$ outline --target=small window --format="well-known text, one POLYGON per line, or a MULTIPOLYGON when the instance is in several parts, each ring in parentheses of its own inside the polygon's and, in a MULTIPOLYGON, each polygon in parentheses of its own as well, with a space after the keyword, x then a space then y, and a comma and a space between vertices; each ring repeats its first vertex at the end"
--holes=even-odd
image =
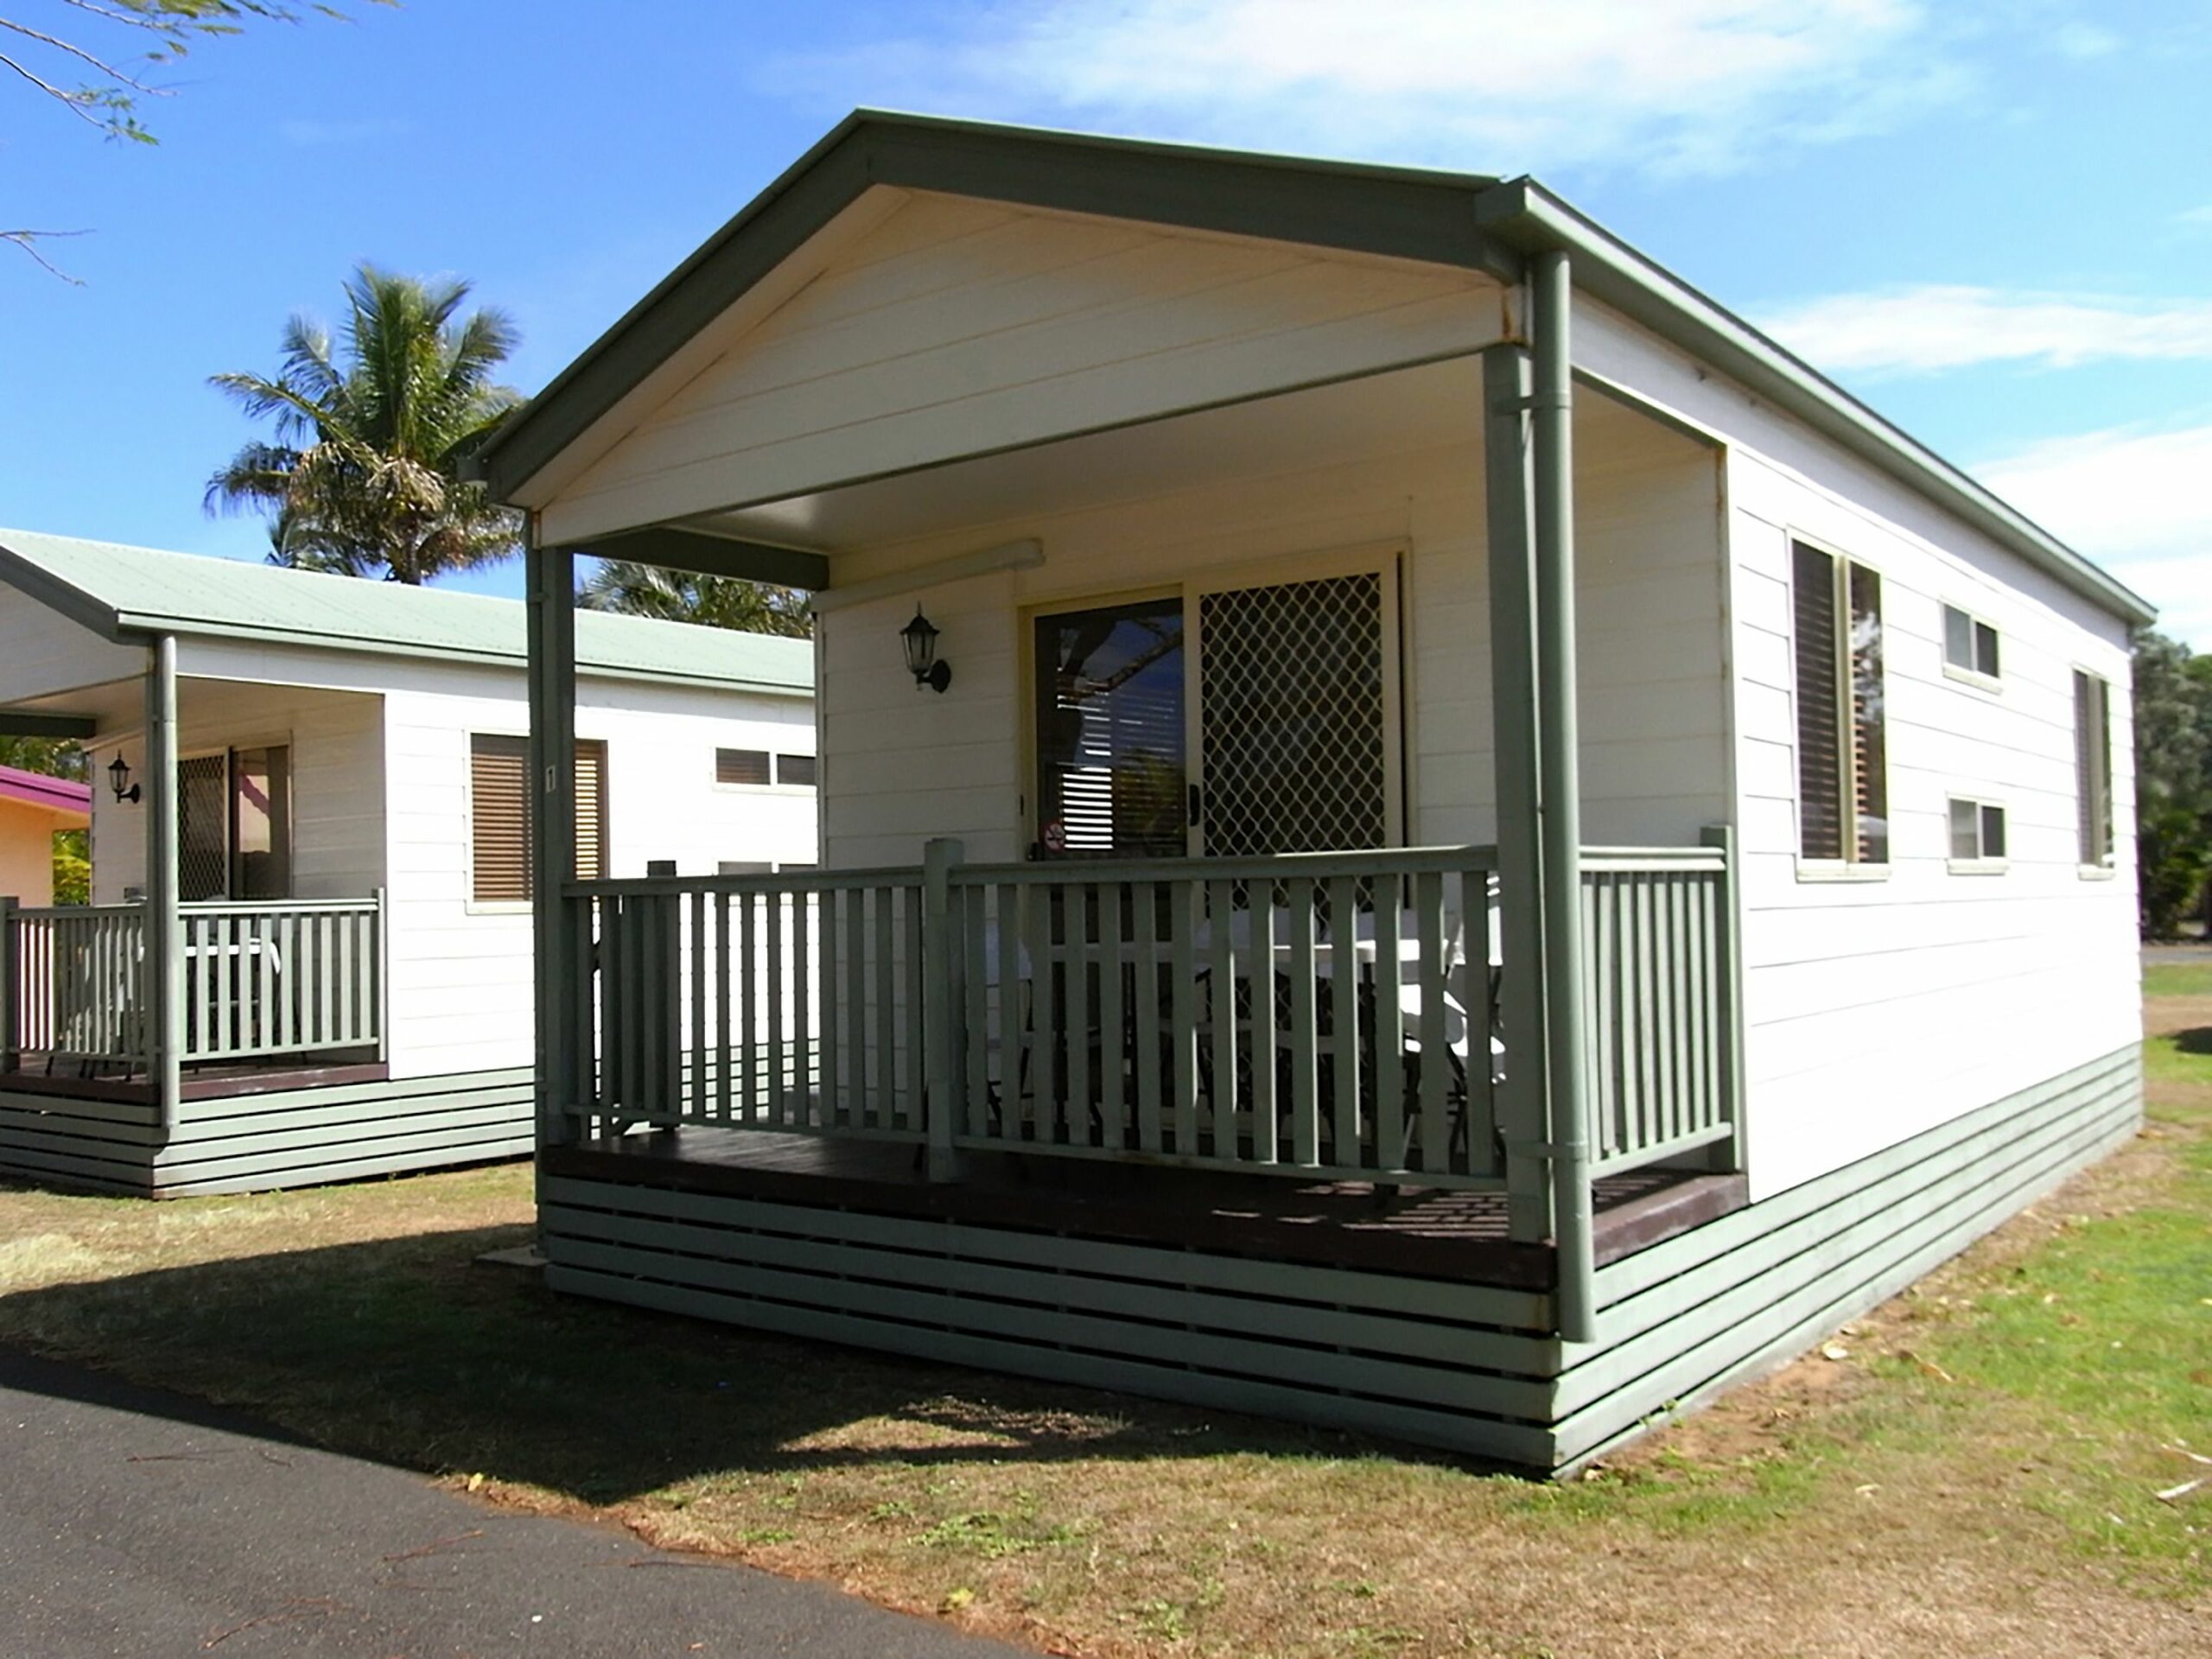
POLYGON ((1796 699, 1798 747, 1801 855, 1809 861, 1878 866, 1889 861, 1881 577, 1872 569, 1798 542, 1793 545, 1796 699))
POLYGON ((779 785, 813 788, 817 785, 817 758, 812 754, 779 753, 775 757, 775 778, 779 785))
POLYGON ((2001 805, 1967 798, 1953 798, 1948 804, 1951 861, 1955 864, 2000 865, 2006 856, 2005 810, 2001 805))
POLYGON ((2078 671, 2074 673, 2075 747, 2077 781, 2078 858, 2082 866, 2100 868, 2109 866, 2113 855, 2110 685, 2099 677, 2078 671))
POLYGON ((716 872, 719 876, 755 876, 773 874, 775 867, 772 863, 766 861, 718 861, 716 872))
MULTIPOLYGON (((531 897, 531 801, 527 739, 506 735, 477 734, 471 737, 470 827, 472 857, 471 896, 478 903, 528 904, 531 897)), ((575 748, 577 879, 601 880, 606 874, 605 791, 606 747, 604 742, 579 741, 575 748)))
POLYGON ((771 758, 768 751, 717 747, 715 780, 718 785, 766 785, 771 782, 771 758))
POLYGON ((1993 680, 2000 677, 1999 639, 1997 628, 1958 607, 1946 605, 1943 613, 1945 663, 1948 668, 1993 680))

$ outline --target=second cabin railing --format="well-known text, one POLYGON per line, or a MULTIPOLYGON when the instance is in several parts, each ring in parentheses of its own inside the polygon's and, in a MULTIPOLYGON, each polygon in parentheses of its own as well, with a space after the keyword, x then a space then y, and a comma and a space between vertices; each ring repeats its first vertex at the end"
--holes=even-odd
MULTIPOLYGON (((384 899, 381 893, 358 899, 187 902, 179 910, 181 1063, 193 1065, 349 1051, 369 1055, 385 1041, 384 899)), ((149 1065, 158 1026, 148 969, 148 907, 143 900, 115 905, 27 908, 0 904, 0 1063, 130 1072, 149 1065)))
MULTIPOLYGON (((563 1020, 584 1133, 686 1123, 928 1144, 946 1154, 984 1150, 1433 1185, 1491 1186, 1503 1180, 1504 1153, 1498 1114, 1515 1060, 1499 1040, 1501 904, 1493 849, 1459 847, 1222 860, 1052 862, 571 883, 578 1001, 563 1020)), ((1697 1151, 1732 1134, 1734 1088, 1729 865, 1719 849, 1591 849, 1584 874, 1585 1002, 1592 1147, 1599 1173, 1697 1151)))

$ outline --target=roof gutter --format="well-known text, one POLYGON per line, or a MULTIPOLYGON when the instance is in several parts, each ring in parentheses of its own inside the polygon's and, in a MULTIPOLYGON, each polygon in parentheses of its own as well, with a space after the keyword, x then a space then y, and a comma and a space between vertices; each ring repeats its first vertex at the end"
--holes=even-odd
POLYGON ((1675 344, 1869 464, 1937 502, 2070 589, 2136 626, 2151 624, 2158 613, 2149 603, 1960 470, 1832 384, 1814 369, 1662 268, 1644 258, 1529 178, 1493 186, 1474 200, 1475 219, 1484 232, 1525 256, 1554 250, 1573 257, 1576 287, 1675 344))

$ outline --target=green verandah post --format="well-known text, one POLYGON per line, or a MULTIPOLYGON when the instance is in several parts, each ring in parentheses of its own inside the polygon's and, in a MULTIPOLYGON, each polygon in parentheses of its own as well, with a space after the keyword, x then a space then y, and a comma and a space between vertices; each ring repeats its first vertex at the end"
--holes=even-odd
POLYGON ((166 1132, 175 1124, 181 1096, 181 1071, 184 1039, 185 972, 179 903, 178 824, 177 663, 175 637, 164 634, 152 641, 145 683, 145 787, 148 792, 145 829, 142 996, 147 1065, 161 1128, 166 1132))
POLYGON ((1556 1268, 1556 1323, 1562 1339, 1584 1343, 1594 1339, 1594 1254, 1583 1003, 1572 439, 1571 270, 1566 253, 1545 250, 1529 262, 1535 378, 1531 404, 1536 581, 1535 609, 1541 793, 1538 814, 1542 891, 1544 976, 1556 1268))
MULTIPOLYGON (((1542 712, 1537 693, 1529 406, 1532 384, 1529 353, 1522 345, 1503 342, 1483 353, 1483 406, 1495 788, 1501 913, 1500 1019, 1504 1046, 1504 1077, 1497 1090, 1496 1116, 1503 1141, 1510 1237, 1517 1242, 1538 1243, 1552 1236, 1553 1222, 1548 1142, 1541 860, 1536 839, 1541 793, 1538 761, 1542 712)), ((1476 927, 1481 910, 1471 893, 1465 898, 1471 962, 1479 969, 1487 963, 1486 942, 1476 927)), ((1490 1064, 1484 1044, 1471 1039, 1469 1065, 1490 1064)))
POLYGON ((540 1146, 563 1144, 577 1137, 574 1109, 582 1103, 574 1035, 567 1027, 579 1007, 580 991, 566 887, 575 879, 575 560, 571 548, 538 546, 534 520, 525 546, 528 640, 529 747, 535 1003, 535 1100, 540 1146))

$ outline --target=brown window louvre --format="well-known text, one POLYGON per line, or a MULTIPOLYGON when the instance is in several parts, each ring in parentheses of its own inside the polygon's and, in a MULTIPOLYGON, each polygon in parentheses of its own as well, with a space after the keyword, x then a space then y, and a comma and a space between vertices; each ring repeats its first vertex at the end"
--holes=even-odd
POLYGON ((715 780, 718 785, 766 785, 771 782, 771 757, 769 752, 763 750, 728 748, 717 748, 715 780))
MULTIPOLYGON (((473 859, 472 898, 480 903, 527 903, 532 895, 527 739, 480 734, 471 738, 471 829, 473 859)), ((602 741, 578 741, 575 749, 576 862, 579 879, 602 879, 607 871, 605 798, 606 746, 602 741)))
POLYGON ((1794 663, 1799 776, 1800 852, 1808 860, 1883 863, 1889 858, 1886 791, 1886 745, 1880 577, 1877 573, 1798 542, 1793 544, 1794 663))

